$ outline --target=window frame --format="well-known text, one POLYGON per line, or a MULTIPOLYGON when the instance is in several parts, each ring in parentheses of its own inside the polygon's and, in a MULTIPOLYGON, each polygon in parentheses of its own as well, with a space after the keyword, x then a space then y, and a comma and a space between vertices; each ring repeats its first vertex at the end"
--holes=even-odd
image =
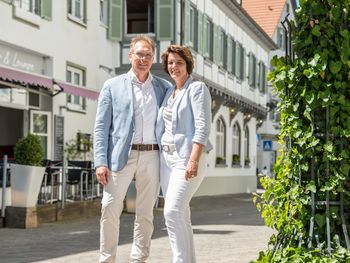
POLYGON ((156 4, 156 0, 152 0, 153 2, 153 17, 151 17, 151 15, 149 7, 149 2, 148 4, 147 11, 144 13, 147 13, 147 26, 148 32, 128 32, 129 21, 128 20, 128 1, 133 1, 131 0, 125 0, 123 5, 124 19, 123 18, 124 30, 124 36, 129 37, 131 37, 139 34, 143 34, 151 36, 155 36, 156 34, 157 19, 156 14, 156 8, 157 8, 156 4), (149 30, 150 24, 150 20, 152 20, 153 18, 153 32, 150 32, 149 30))
MULTIPOLYGON (((66 79, 67 83, 70 83, 77 86, 81 86, 81 87, 85 86, 85 78, 86 74, 84 69, 77 67, 76 67, 69 64, 66 67, 66 79), (77 84, 74 80, 73 80, 76 73, 79 77, 79 80, 77 84), (69 72, 71 73, 70 78, 69 80, 68 76, 69 72)), ((86 98, 80 96, 66 93, 66 99, 67 107, 71 110, 86 112, 86 98)))
POLYGON ((216 165, 221 164, 227 165, 226 164, 226 126, 223 118, 221 117, 219 117, 216 122, 216 135, 215 133, 216 139, 216 165))
POLYGON ((86 13, 87 4, 86 0, 73 0, 68 0, 67 9, 67 17, 71 20, 80 24, 86 26, 87 20, 87 11, 86 13), (76 16, 76 8, 75 3, 78 1, 79 1, 80 5, 80 9, 81 17, 76 16), (71 11, 70 9, 71 7, 71 11))
MULTIPOLYGON (((241 130, 240 126, 238 122, 235 122, 232 128, 232 157, 233 158, 234 155, 238 155, 239 156, 239 160, 241 161, 241 130)), ((238 164, 234 164, 232 159, 232 161, 232 164, 235 165, 240 165, 240 162, 238 164)))

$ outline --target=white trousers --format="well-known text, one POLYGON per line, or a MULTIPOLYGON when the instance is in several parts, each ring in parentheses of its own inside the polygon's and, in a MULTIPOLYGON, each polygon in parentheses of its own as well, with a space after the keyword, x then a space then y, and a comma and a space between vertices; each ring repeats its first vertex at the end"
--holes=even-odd
POLYGON ((136 206, 134 228, 134 239, 130 256, 132 262, 144 262, 149 255, 151 238, 153 231, 153 210, 156 199, 159 193, 159 151, 138 151, 132 150, 126 166, 119 172, 111 174, 109 181, 103 192, 100 226, 100 255, 99 262, 115 262, 119 237, 120 216, 123 209, 123 202, 128 188, 135 175, 136 197, 136 206))
POLYGON ((172 153, 167 153, 163 151, 161 155, 160 181, 163 194, 165 196, 164 215, 173 255, 173 263, 195 263, 196 261, 190 210, 189 204, 191 199, 203 180, 206 161, 206 155, 203 153, 199 162, 199 166, 198 173, 196 177, 186 181, 185 176, 185 170, 188 160, 179 157, 176 151, 172 153))

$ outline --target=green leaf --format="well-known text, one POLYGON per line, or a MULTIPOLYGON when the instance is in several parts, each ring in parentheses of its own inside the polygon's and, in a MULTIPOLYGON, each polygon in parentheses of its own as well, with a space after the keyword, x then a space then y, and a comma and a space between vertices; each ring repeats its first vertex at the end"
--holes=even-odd
POLYGON ((336 74, 341 70, 342 66, 342 62, 340 61, 335 61, 337 62, 331 61, 330 64, 330 70, 332 74, 336 74))
POLYGON ((315 221, 318 227, 321 228, 325 225, 326 220, 326 216, 323 214, 316 214, 315 217, 315 221))
POLYGON ((317 36, 317 37, 321 36, 320 27, 319 25, 315 25, 311 31, 312 35, 317 36))

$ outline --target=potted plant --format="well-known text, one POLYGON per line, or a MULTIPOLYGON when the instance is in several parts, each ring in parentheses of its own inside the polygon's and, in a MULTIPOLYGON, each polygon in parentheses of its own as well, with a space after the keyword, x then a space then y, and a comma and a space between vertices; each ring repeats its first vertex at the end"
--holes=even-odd
POLYGON ((36 206, 38 196, 45 171, 45 167, 41 166, 43 159, 43 150, 38 136, 29 133, 27 136, 21 139, 15 144, 14 151, 14 155, 15 163, 11 165, 11 178, 12 206, 17 207, 32 207, 36 206))
POLYGON ((216 164, 226 164, 226 158, 223 156, 217 156, 216 159, 216 164))
POLYGON ((240 165, 240 156, 237 154, 233 154, 232 157, 232 165, 240 165))
POLYGON ((249 166, 250 165, 250 161, 249 157, 246 157, 244 161, 245 166, 249 166))

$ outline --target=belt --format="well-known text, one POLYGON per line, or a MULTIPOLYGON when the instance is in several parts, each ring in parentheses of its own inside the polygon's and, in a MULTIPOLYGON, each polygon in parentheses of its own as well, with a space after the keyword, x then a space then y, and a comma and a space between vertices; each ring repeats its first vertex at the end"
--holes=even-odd
POLYGON ((175 145, 171 144, 173 145, 162 145, 162 149, 164 152, 171 153, 175 151, 175 145))
POLYGON ((143 151, 148 151, 159 150, 159 148, 158 144, 132 144, 131 150, 132 148, 132 150, 143 151))

